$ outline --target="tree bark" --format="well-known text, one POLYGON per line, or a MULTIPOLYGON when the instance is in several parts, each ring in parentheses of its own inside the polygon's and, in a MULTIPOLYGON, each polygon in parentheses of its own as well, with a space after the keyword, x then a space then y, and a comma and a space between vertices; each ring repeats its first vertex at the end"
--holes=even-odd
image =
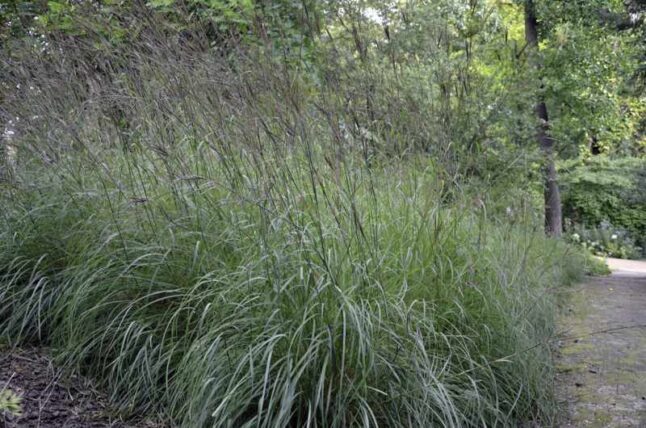
MULTIPOLYGON (((560 193, 557 178, 557 174, 555 165, 554 144, 554 140, 550 134, 549 123, 548 110, 542 95, 539 95, 538 101, 535 107, 535 112, 539 121, 537 132, 537 139, 544 156, 544 164, 543 168, 544 182, 545 228, 546 233, 550 236, 559 237, 562 235, 562 214, 560 193)), ((531 53, 535 56, 534 65, 537 69, 541 67, 540 61, 536 55, 539 49, 538 40, 538 24, 534 0, 525 0, 525 31, 526 41, 531 53)))

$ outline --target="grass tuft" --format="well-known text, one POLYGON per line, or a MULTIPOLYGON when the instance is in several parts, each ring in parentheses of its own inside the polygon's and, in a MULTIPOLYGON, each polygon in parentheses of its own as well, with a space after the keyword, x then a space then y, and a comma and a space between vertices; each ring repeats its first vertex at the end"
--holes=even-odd
POLYGON ((185 66, 169 57, 160 62, 132 59, 136 77, 121 76, 81 110, 70 95, 82 93, 85 82, 65 77, 64 61, 51 66, 60 72, 60 86, 51 84, 51 74, 34 83, 41 92, 42 102, 13 105, 27 117, 40 117, 26 126, 19 140, 19 168, 0 191, 3 209, 0 225, 0 336, 15 344, 33 342, 51 345, 60 361, 98 379, 124 413, 146 412, 182 426, 506 426, 529 420, 551 423, 555 408, 551 386, 553 372, 549 344, 553 332, 554 290, 581 275, 582 258, 562 243, 544 238, 530 211, 510 221, 487 215, 486 206, 448 183, 446 171, 424 158, 391 159, 367 154, 358 139, 337 151, 324 114, 302 107, 307 99, 291 106, 272 92, 283 83, 276 75, 269 91, 243 80, 258 78, 252 72, 235 74, 223 66, 197 60, 185 66), (100 104, 119 94, 130 124, 106 122, 100 104))

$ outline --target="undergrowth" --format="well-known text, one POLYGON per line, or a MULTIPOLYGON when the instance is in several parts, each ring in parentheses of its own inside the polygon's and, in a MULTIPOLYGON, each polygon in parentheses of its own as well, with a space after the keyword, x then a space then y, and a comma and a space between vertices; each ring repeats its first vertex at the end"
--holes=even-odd
POLYGON ((61 363, 97 378, 124 413, 149 413, 181 426, 507 426, 530 420, 549 424, 554 414, 550 341, 553 334, 554 290, 579 276, 585 259, 558 241, 546 239, 530 210, 511 219, 488 214, 486 198, 461 193, 457 179, 422 155, 392 159, 370 151, 358 133, 341 144, 329 128, 328 116, 311 107, 294 87, 294 75, 263 82, 257 76, 207 64, 133 59, 130 76, 121 74, 81 106, 73 95, 87 90, 84 79, 67 78, 62 60, 56 73, 35 64, 29 79, 39 92, 37 103, 17 98, 11 102, 29 122, 15 142, 19 153, 12 177, 3 182, 1 191, 0 249, 0 335, 14 344, 31 342, 50 345, 61 363), (105 112, 117 99, 128 120, 106 120, 105 112))

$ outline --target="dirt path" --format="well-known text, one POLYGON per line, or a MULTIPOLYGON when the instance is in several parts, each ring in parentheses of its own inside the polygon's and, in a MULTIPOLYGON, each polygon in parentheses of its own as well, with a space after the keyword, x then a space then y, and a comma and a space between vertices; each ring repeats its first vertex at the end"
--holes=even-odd
POLYGON ((561 322, 563 336, 558 363, 558 393, 565 410, 561 427, 635 427, 646 428, 646 262, 607 259, 613 274, 607 277, 590 278, 582 285, 573 290, 569 306, 561 322))

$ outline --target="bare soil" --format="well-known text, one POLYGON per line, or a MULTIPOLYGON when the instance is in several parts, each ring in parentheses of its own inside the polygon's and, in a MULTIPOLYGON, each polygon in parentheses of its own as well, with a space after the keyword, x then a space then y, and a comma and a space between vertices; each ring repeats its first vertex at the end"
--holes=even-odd
POLYGON ((43 349, 32 349, 10 350, 0 351, 0 392, 7 390, 20 397, 20 415, 0 412, 0 428, 36 427, 49 428, 82 428, 111 427, 116 428, 154 426, 148 423, 125 423, 119 419, 110 407, 106 398, 93 387, 92 383, 82 377, 63 372, 55 367, 43 349))
POLYGON ((610 276, 589 278, 581 285, 572 290, 567 309, 560 322, 562 333, 560 352, 557 363, 558 372, 557 385, 558 395, 564 410, 560 427, 646 427, 646 262, 608 259, 609 266, 613 272, 610 276))

